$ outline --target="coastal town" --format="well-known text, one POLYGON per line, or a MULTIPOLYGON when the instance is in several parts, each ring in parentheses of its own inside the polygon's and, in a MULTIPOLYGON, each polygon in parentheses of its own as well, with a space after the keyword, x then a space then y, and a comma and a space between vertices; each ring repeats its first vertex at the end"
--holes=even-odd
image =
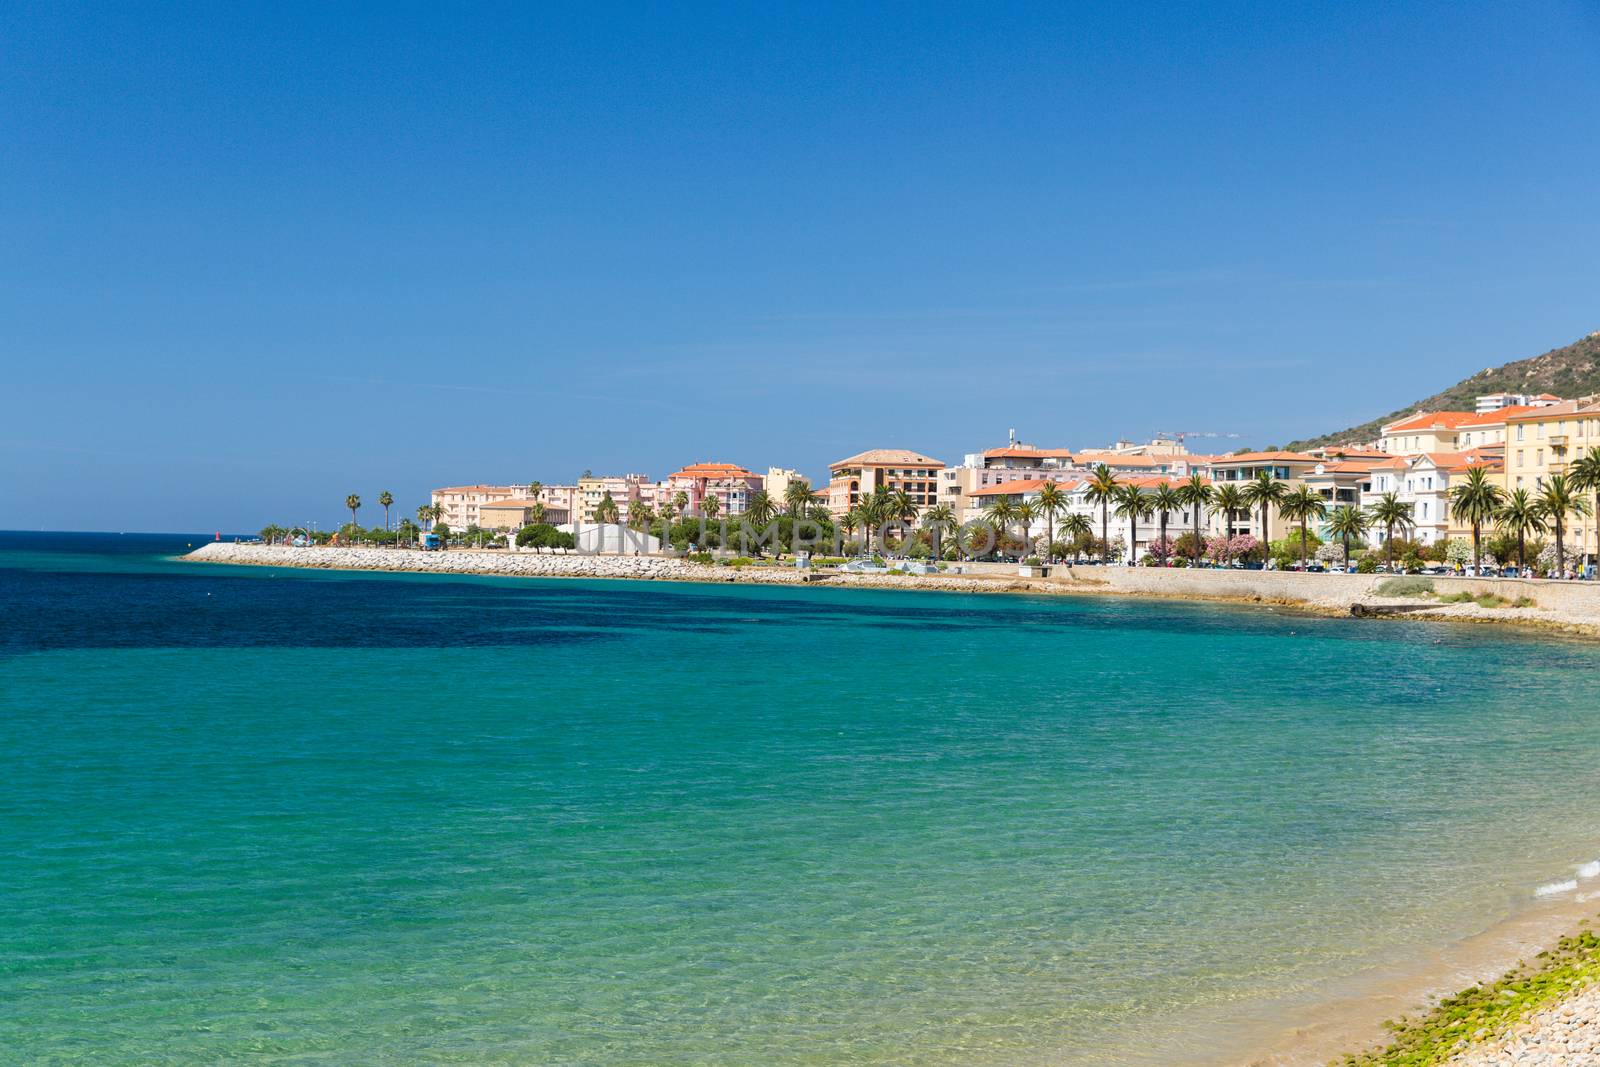
MULTIPOLYGON (((874 548, 943 559, 985 556, 1114 562, 1144 566, 1199 564, 1321 569, 1401 569, 1566 577, 1590 576, 1600 555, 1594 494, 1600 491, 1600 398, 1498 393, 1479 396, 1473 411, 1424 411, 1389 422, 1376 439, 1307 448, 1204 452, 1194 445, 1220 435, 1172 433, 1100 447, 1075 448, 1009 438, 952 463, 906 448, 873 448, 833 461, 823 482, 781 465, 757 469, 726 461, 696 462, 659 479, 641 473, 583 475, 574 481, 460 485, 436 488, 405 531, 436 531, 440 544, 540 543, 522 532, 541 527, 567 534, 575 547, 629 553, 725 547, 715 530, 735 518, 760 527, 778 519, 809 520, 835 536, 835 548, 848 554, 874 548), (879 531, 891 523, 899 528, 886 540, 879 531), (987 531, 987 540, 962 534, 987 531)), ((342 532, 347 541, 364 533, 354 524, 342 532)))

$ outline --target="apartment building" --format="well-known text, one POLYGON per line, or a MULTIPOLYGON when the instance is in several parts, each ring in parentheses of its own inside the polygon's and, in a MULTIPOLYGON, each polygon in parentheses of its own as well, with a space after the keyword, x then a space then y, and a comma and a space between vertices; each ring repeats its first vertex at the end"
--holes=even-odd
POLYGON ((430 495, 430 502, 444 509, 440 520, 454 530, 460 530, 473 525, 482 525, 481 507, 485 504, 518 496, 522 491, 520 487, 483 485, 475 485, 447 487, 433 490, 430 495))
POLYGON ((706 499, 716 498, 718 515, 736 515, 747 510, 750 496, 764 488, 764 477, 738 465, 714 462, 702 462, 689 465, 670 475, 662 485, 662 500, 673 499, 682 492, 687 500, 686 509, 688 513, 703 513, 706 499))
POLYGON ((943 468, 938 475, 938 501, 954 509, 958 522, 965 522, 981 513, 983 502, 972 497, 977 490, 999 485, 1046 479, 1061 481, 1082 473, 1073 463, 1073 453, 1066 449, 1042 449, 1030 445, 1014 444, 966 455, 961 466, 943 468))
POLYGON ((870 495, 880 489, 903 490, 918 509, 938 502, 939 477, 945 466, 944 462, 913 451, 900 449, 872 449, 830 464, 830 480, 827 492, 829 510, 836 516, 842 516, 858 503, 862 495, 870 495))

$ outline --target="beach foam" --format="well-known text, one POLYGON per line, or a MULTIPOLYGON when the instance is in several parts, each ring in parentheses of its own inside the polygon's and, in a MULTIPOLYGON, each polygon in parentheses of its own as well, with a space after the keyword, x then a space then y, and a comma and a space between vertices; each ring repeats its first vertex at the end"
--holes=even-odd
POLYGON ((1582 865, 1577 870, 1577 876, 1581 879, 1589 879, 1600 875, 1600 861, 1592 861, 1582 865))
POLYGON ((1577 889, 1578 882, 1574 879, 1540 886, 1535 892, 1535 896, 1542 897, 1556 895, 1577 889))

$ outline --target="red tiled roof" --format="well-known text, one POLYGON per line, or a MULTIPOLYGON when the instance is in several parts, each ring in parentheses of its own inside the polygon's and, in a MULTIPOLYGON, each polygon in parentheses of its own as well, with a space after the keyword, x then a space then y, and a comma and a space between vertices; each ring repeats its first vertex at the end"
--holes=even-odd
POLYGON ((900 449, 872 449, 830 464, 830 469, 860 465, 905 466, 928 466, 942 468, 946 465, 941 461, 913 451, 900 449))
POLYGON ((1317 463, 1317 458, 1306 453, 1286 451, 1272 451, 1248 452, 1222 456, 1212 462, 1222 464, 1244 462, 1258 462, 1265 461, 1317 463))
POLYGON ((970 492, 968 496, 979 497, 1019 495, 1037 491, 1047 484, 1055 484, 1067 489, 1068 483, 1053 479, 1020 479, 989 486, 985 486, 970 492))
POLYGON ((1425 430, 1437 427, 1452 429, 1477 417, 1475 413, 1456 411, 1440 411, 1419 413, 1385 425, 1380 430, 1385 435, 1416 430, 1425 430))
POLYGON ((987 458, 1056 458, 1073 459, 1074 453, 1067 449, 1039 449, 1015 447, 988 449, 982 454, 987 458))
POLYGON ((753 472, 736 464, 704 462, 689 465, 670 476, 672 478, 699 479, 708 479, 749 478, 753 472))

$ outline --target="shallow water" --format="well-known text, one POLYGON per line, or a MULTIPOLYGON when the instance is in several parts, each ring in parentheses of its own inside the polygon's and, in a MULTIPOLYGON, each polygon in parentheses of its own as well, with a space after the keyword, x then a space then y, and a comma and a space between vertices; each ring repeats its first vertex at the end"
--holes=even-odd
POLYGON ((1600 855, 1598 647, 1475 627, 1314 619, 1268 610, 1150 601, 282 571, 175 563, 162 558, 198 538, 0 534, 0 753, 0 1045, 20 1061, 623 1064, 1104 1064, 1183 1044, 1183 1028, 1290 1013, 1328 983, 1488 926, 1600 855))

